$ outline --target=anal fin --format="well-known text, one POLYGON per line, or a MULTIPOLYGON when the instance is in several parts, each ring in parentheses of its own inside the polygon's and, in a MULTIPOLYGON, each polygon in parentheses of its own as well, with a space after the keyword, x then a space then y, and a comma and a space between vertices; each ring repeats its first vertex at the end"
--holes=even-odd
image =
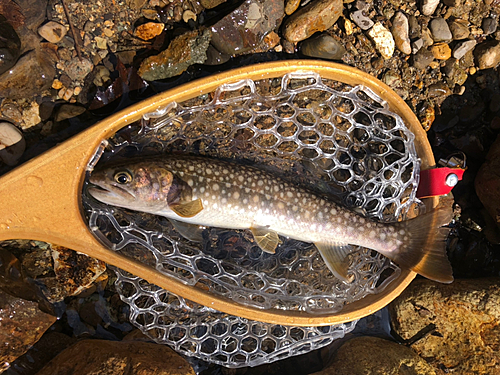
POLYGON ((191 241, 196 242, 202 242, 203 239, 202 234, 203 230, 200 226, 195 224, 191 224, 172 219, 168 219, 177 231, 185 238, 191 241))
POLYGON ((251 227, 250 229, 257 244, 263 251, 269 253, 274 254, 277 246, 281 243, 278 234, 274 231, 266 227, 251 227))
POLYGON ((203 206, 202 202, 200 198, 197 199, 186 203, 182 203, 170 206, 168 207, 174 212, 181 217, 189 218, 194 216, 203 210, 203 206))
POLYGON ((347 273, 349 265, 347 257, 353 250, 352 246, 348 244, 339 242, 335 242, 320 242, 315 244, 323 258, 327 266, 334 275, 338 278, 344 281, 348 281, 347 273))

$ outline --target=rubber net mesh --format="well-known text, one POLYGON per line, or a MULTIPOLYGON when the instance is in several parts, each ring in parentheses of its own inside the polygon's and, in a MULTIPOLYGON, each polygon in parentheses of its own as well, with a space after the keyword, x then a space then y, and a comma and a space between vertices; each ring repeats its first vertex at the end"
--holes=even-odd
MULTIPOLYGON (((405 126, 401 118, 389 110, 388 104, 368 88, 322 79, 317 73, 293 72, 276 79, 248 80, 221 86, 214 92, 180 103, 172 103, 144 116, 141 123, 126 127, 102 145, 89 165, 89 172, 98 161, 142 155, 176 152, 209 156, 258 165, 319 192, 329 194, 341 203, 368 217, 384 221, 400 220, 418 205, 415 196, 419 172, 419 161, 414 148, 414 136, 405 126)), ((187 284, 229 298, 236 303, 260 308, 300 311, 315 314, 329 314, 341 311, 344 305, 381 291, 400 274, 399 267, 373 250, 361 248, 350 256, 349 282, 340 281, 331 274, 314 245, 284 238, 275 254, 262 253, 247 232, 207 227, 202 244, 195 244, 182 238, 165 218, 106 206, 92 199, 84 192, 83 200, 89 220, 89 226, 96 236, 113 249, 155 267, 158 271, 175 277, 187 284)), ((328 344, 353 329, 356 322, 324 327, 294 327, 251 321, 219 312, 184 299, 117 268, 116 286, 122 298, 130 307, 130 321, 157 342, 168 344, 181 353, 230 367, 253 366, 304 353, 328 344)))

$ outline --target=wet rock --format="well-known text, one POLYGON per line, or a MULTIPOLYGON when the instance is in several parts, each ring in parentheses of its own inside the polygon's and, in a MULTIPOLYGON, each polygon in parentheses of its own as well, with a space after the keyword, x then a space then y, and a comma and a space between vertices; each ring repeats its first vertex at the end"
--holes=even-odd
POLYGON ((368 33, 368 34, 375 44, 376 48, 381 54, 383 58, 388 59, 393 55, 395 47, 395 42, 393 37, 390 31, 383 26, 380 22, 377 22, 368 33))
POLYGON ((30 105, 23 109, 23 122, 21 123, 21 127, 23 130, 28 129, 40 123, 41 119, 39 115, 39 106, 37 102, 33 101, 30 105))
POLYGON ((489 35, 493 33, 497 30, 497 21, 495 18, 491 17, 487 17, 482 20, 482 24, 481 26, 485 35, 489 35))
POLYGON ((390 341, 375 337, 358 337, 350 340, 339 348, 335 354, 331 363, 327 368, 314 374, 316 375, 353 375, 376 374, 427 375, 436 375, 435 371, 424 359, 420 357, 411 349, 405 346, 390 341))
POLYGON ((298 8, 300 4, 300 0, 286 0, 285 3, 285 13, 288 15, 290 15, 295 12, 298 8))
POLYGON ((327 34, 320 34, 320 35, 310 38, 302 42, 300 46, 300 49, 303 54, 307 56, 320 58, 332 60, 341 60, 344 55, 346 51, 343 45, 336 40, 331 36, 327 34))
POLYGON ((408 18, 401 12, 397 12, 393 20, 391 30, 392 34, 394 38, 395 44, 398 49, 405 54, 411 54, 412 50, 410 43, 409 32, 409 25, 408 18))
POLYGON ((188 32, 174 39, 166 50, 155 56, 148 57, 142 62, 138 71, 139 76, 144 79, 150 81, 168 78, 175 76, 182 73, 191 65, 204 63, 206 59, 206 52, 210 42, 211 32, 207 29, 202 32, 194 31, 188 32))
POLYGON ((477 63, 478 69, 487 69, 496 67, 500 62, 500 42, 496 41, 490 41, 479 44, 475 49, 474 53, 477 63))
POLYGON ((469 37, 470 33, 467 21, 460 19, 456 19, 452 21, 451 21, 449 25, 450 30, 452 34, 454 40, 460 40, 465 39, 469 37))
POLYGON ((435 59, 440 60, 448 60, 451 56, 452 52, 451 49, 448 44, 444 43, 437 43, 439 44, 434 44, 430 49, 435 59))
POLYGON ((206 9, 210 9, 214 8, 219 5, 227 1, 225 0, 200 0, 200 4, 206 9))
POLYGON ((85 58, 81 60, 77 57, 75 57, 66 65, 65 72, 72 80, 77 81, 83 81, 86 76, 92 71, 93 65, 91 61, 85 58))
POLYGON ((65 27, 59 23, 54 21, 50 21, 42 26, 38 29, 38 34, 42 37, 48 41, 52 43, 58 43, 65 36, 67 31, 65 27))
POLYGON ((284 14, 284 5, 283 0, 246 0, 243 4, 215 24, 211 27, 212 35, 212 44, 219 51, 229 55, 235 55, 245 53, 254 49, 260 45, 266 35, 276 28, 280 24, 284 14))
POLYGON ((369 17, 365 15, 365 11, 363 10, 357 10, 350 15, 351 18, 354 22, 359 27, 363 30, 367 30, 371 28, 374 24, 374 23, 369 17))
POLYGON ((448 6, 451 7, 456 7, 460 5, 462 1, 463 0, 443 0, 443 3, 448 6))
POLYGON ((500 229, 500 136, 497 136, 497 138, 491 147, 486 157, 486 161, 481 167, 475 179, 475 185, 476 193, 486 209, 497 225, 500 229))
POLYGON ((207 58, 204 64, 206 65, 210 65, 210 66, 223 64, 229 60, 231 56, 223 53, 214 48, 211 44, 208 48, 207 51, 207 58))
POLYGON ((418 118, 421 124, 425 131, 429 131, 435 120, 435 111, 434 106, 427 101, 426 101, 420 109, 419 108, 418 114, 418 118))
POLYGON ((2 104, 0 108, 1 115, 6 119, 16 124, 21 124, 22 120, 22 114, 18 107, 16 103, 7 99, 2 102, 2 104))
POLYGON ((10 165, 15 165, 19 159, 22 155, 25 149, 25 141, 23 136, 21 132, 13 125, 7 122, 0 122, 0 158, 5 164, 10 165))
POLYGON ((451 95, 451 91, 447 85, 443 82, 438 82, 429 86, 429 90, 428 97, 431 98, 437 98, 443 96, 447 96, 451 95))
POLYGON ((37 303, 14 297, 0 290, 0 339, 2 343, 0 350, 0 372, 2 372, 17 358, 25 353, 32 345, 38 341, 43 334, 56 320, 56 318, 39 310, 37 303))
POLYGON ((149 40, 154 38, 162 33, 165 25, 164 23, 148 22, 137 27, 134 31, 134 35, 143 40, 149 40))
POLYGON ((429 24, 429 28, 431 32, 433 40, 436 42, 447 42, 452 41, 453 37, 446 21, 444 18, 439 17, 431 20, 429 24))
POLYGON ((422 0, 422 4, 421 9, 423 14, 427 16, 429 16, 433 14, 439 4, 440 0, 422 0))
POLYGON ((63 104, 57 111, 55 117, 54 115, 54 120, 57 121, 61 121, 75 117, 80 115, 86 111, 85 107, 79 105, 73 104, 63 104))
POLYGON ((185 23, 187 23, 191 20, 196 21, 197 17, 195 13, 193 11, 189 10, 185 10, 183 13, 182 18, 185 23))
POLYGON ((416 53, 413 57, 413 66, 418 69, 425 69, 434 59, 432 52, 426 49, 420 49, 417 54, 416 53))
POLYGON ((313 35, 314 33, 324 31, 332 26, 338 19, 342 13, 343 8, 343 4, 342 0, 318 0, 310 3, 295 13, 286 21, 283 33, 284 38, 293 43, 295 43, 306 39, 313 35))
POLYGON ((16 62, 20 55, 21 49, 21 41, 19 37, 13 27, 8 23, 4 17, 0 13, 0 75, 10 69, 16 62))
POLYGON ((453 57, 456 59, 461 59, 468 52, 473 50, 477 43, 476 40, 467 40, 465 41, 460 42, 454 47, 453 52, 453 57))
POLYGON ((500 294, 499 277, 490 279, 480 279, 456 280, 451 284, 447 285, 433 282, 428 280, 415 280, 390 306, 392 325, 394 330, 405 340, 411 339, 423 329, 428 328, 432 333, 424 336, 410 346, 431 364, 445 372, 455 372, 461 374, 492 374, 500 372, 500 363, 498 359, 498 351, 500 347, 500 294))
POLYGON ((83 375, 98 374, 103 374, 103 369, 106 369, 106 375, 142 374, 159 375, 195 375, 194 371, 187 361, 167 346, 144 342, 118 342, 99 340, 84 340, 79 342, 62 352, 44 367, 37 375, 61 375, 70 373, 83 375))

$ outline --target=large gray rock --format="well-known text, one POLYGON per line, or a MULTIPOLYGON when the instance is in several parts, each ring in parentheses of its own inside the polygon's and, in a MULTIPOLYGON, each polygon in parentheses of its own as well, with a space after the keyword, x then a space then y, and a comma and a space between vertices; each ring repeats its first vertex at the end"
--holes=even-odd
POLYGON ((390 305, 390 309, 393 328, 403 339, 407 340, 412 338, 424 329, 436 327, 434 333, 425 335, 410 346, 431 364, 442 369, 459 374, 500 374, 500 364, 498 353, 500 346, 500 278, 457 280, 448 285, 433 282, 428 280, 416 280, 390 305))

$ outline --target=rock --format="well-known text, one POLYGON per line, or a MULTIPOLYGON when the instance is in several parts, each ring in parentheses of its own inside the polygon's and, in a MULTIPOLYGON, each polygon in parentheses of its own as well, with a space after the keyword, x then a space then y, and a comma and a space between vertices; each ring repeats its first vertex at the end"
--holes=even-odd
POLYGON ((444 43, 437 43, 439 44, 434 44, 430 49, 435 59, 440 60, 448 60, 451 56, 452 51, 448 44, 444 43))
POLYGON ((139 76, 144 79, 150 81, 168 78, 178 75, 185 71, 188 67, 194 64, 202 64, 206 59, 206 54, 210 41, 211 32, 207 29, 202 32, 192 31, 179 36, 172 41, 166 50, 155 56, 148 57, 142 62, 138 71, 139 76))
POLYGON ((54 121, 61 121, 78 116, 85 112, 86 108, 82 106, 74 104, 63 104, 57 111, 56 115, 54 117, 54 121))
POLYGON ((258 47, 261 43, 266 35, 275 29, 280 24, 284 14, 284 5, 283 0, 247 0, 232 12, 223 18, 211 27, 212 35, 212 45, 221 52, 230 55, 236 55, 248 52, 258 47))
POLYGON ((500 293, 499 278, 481 279, 456 280, 451 284, 447 285, 421 279, 413 282, 390 306, 391 317, 393 329, 405 340, 411 339, 423 329, 435 326, 434 333, 425 335, 410 346, 431 364, 441 369, 444 373, 453 372, 460 374, 495 374, 500 372, 500 363, 498 359, 498 351, 500 347, 500 293))
POLYGON ((185 23, 187 23, 191 20, 196 21, 197 17, 195 13, 193 11, 189 10, 185 10, 183 13, 182 18, 185 23))
POLYGON ((195 375, 194 371, 187 361, 167 346, 146 342, 119 342, 100 340, 83 340, 66 349, 45 366, 37 375, 57 375, 70 374, 89 375, 93 374, 120 375, 130 374, 143 375, 195 375))
POLYGON ((453 57, 458 60, 462 58, 468 52, 473 50, 477 43, 476 40, 467 40, 465 41, 460 42, 454 47, 453 52, 453 57))
POLYGON ((432 45, 434 42, 431 32, 427 27, 426 27, 422 29, 421 35, 421 39, 422 39, 424 43, 424 47, 428 47, 432 45))
POLYGON ((16 165, 18 161, 21 157, 24 152, 26 145, 24 138, 21 132, 13 125, 7 122, 0 122, 0 159, 6 164, 10 166, 16 165))
POLYGON ((95 39, 96 45, 98 49, 102 50, 106 50, 107 48, 107 39, 105 38, 99 37, 97 36, 93 39, 95 39))
POLYGON ((456 7, 460 5, 462 1, 463 0, 443 0, 443 3, 448 6, 451 7, 456 7))
POLYGON ((25 353, 32 345, 38 341, 43 334, 56 320, 56 318, 39 310, 37 303, 14 297, 0 290, 0 339, 2 344, 0 348, 0 372, 2 372, 17 358, 25 353))
POLYGON ((437 5, 438 7, 440 1, 438 0, 422 0, 422 4, 421 9, 423 14, 427 16, 429 16, 433 14, 437 8, 437 5))
POLYGON ((300 4, 300 0, 286 0, 285 3, 285 13, 288 15, 290 15, 295 12, 298 8, 300 4))
POLYGON ((91 61, 85 58, 81 60, 77 57, 75 57, 66 65, 65 72, 72 80, 77 81, 83 81, 86 76, 92 71, 93 65, 91 61))
POLYGON ((497 29, 497 21, 495 18, 491 17, 487 17, 482 20, 482 24, 481 26, 485 35, 489 35, 494 33, 497 29))
POLYGON ((422 358, 417 355, 414 351, 407 347, 390 341, 375 337, 358 337, 350 340, 341 346, 334 355, 333 360, 329 366, 321 371, 313 375, 353 375, 378 374, 382 375, 386 374, 413 375, 436 375, 435 370, 422 358))
POLYGON ((395 42, 393 37, 390 31, 383 26, 380 22, 377 22, 368 33, 368 34, 375 44, 377 49, 381 54, 384 59, 389 59, 393 55, 395 47, 395 42))
POLYGON ((342 0, 317 0, 310 3, 292 15, 286 22, 283 31, 284 38, 293 43, 299 42, 308 38, 317 32, 322 32, 332 27, 341 15, 343 10, 343 4, 342 0))
POLYGON ((467 21, 460 19, 456 19, 451 22, 450 21, 449 27, 452 34, 454 40, 460 40, 468 38, 470 33, 467 21))
POLYGON ((59 23, 53 21, 49 21, 49 22, 39 27, 38 32, 39 35, 48 41, 52 43, 58 43, 66 35, 67 31, 65 27, 59 23))
POLYGON ((497 225, 500 229, 500 136, 497 136, 486 157, 486 160, 479 170, 475 180, 475 185, 476 193, 486 209, 497 225))
POLYGON ((500 62, 500 43, 495 40, 481 43, 475 48, 474 53, 477 63, 478 69, 487 69, 496 67, 500 62))
POLYGON ((225 54, 221 52, 216 49, 211 45, 210 44, 207 50, 207 58, 204 64, 206 65, 210 65, 210 66, 223 64, 228 61, 232 57, 229 55, 225 54))
POLYGON ((448 86, 443 82, 438 82, 429 86, 428 97, 431 98, 437 98, 443 96, 447 97, 448 96, 452 93, 448 86))
POLYGON ((40 123, 41 119, 39 115, 39 106, 37 102, 33 101, 29 106, 24 109, 23 110, 23 123, 21 123, 21 128, 24 130, 28 129, 40 123))
POLYGON ((391 31, 394 38, 395 44, 398 49, 402 52, 407 55, 411 54, 412 50, 410 43, 409 32, 409 25, 408 18, 402 12, 398 11, 395 16, 392 23, 391 31))
POLYGON ((410 15, 408 18, 409 28, 409 36, 411 40, 418 38, 420 38, 421 33, 421 29, 417 19, 414 15, 410 15))
POLYGON ((210 9, 214 8, 219 5, 227 1, 225 0, 200 0, 200 4, 206 9, 210 9))
POLYGON ((307 56, 320 58, 332 60, 341 60, 346 52, 346 50, 343 45, 336 40, 331 36, 327 34, 320 34, 320 35, 310 38, 302 42, 300 46, 300 49, 303 54, 307 56))
POLYGON ((418 53, 413 56, 413 66, 418 69, 425 69, 434 59, 434 57, 431 51, 421 48, 418 52, 418 53))
POLYGON ((370 18, 365 15, 365 11, 363 10, 358 10, 353 12, 350 16, 353 21, 363 30, 367 30, 371 28, 374 24, 374 23, 370 18))
POLYGON ((18 107, 16 103, 7 99, 2 102, 0 109, 0 111, 2 116, 9 121, 20 125, 22 121, 22 114, 18 107))
POLYGON ((429 28, 431 32, 433 40, 436 42, 447 42, 452 41, 453 37, 446 21, 444 18, 439 17, 431 20, 429 24, 429 28))
POLYGON ((411 43, 412 53, 413 54, 415 54, 423 47, 424 43, 423 39, 421 38, 418 39, 411 43))
POLYGON ((18 35, 12 26, 8 23, 4 17, 0 13, 0 75, 8 70, 13 66, 14 66, 21 53, 21 41, 18 35))
POLYGON ((134 31, 134 35, 143 40, 149 40, 154 38, 162 33, 164 29, 165 23, 148 22, 137 27, 134 31))

